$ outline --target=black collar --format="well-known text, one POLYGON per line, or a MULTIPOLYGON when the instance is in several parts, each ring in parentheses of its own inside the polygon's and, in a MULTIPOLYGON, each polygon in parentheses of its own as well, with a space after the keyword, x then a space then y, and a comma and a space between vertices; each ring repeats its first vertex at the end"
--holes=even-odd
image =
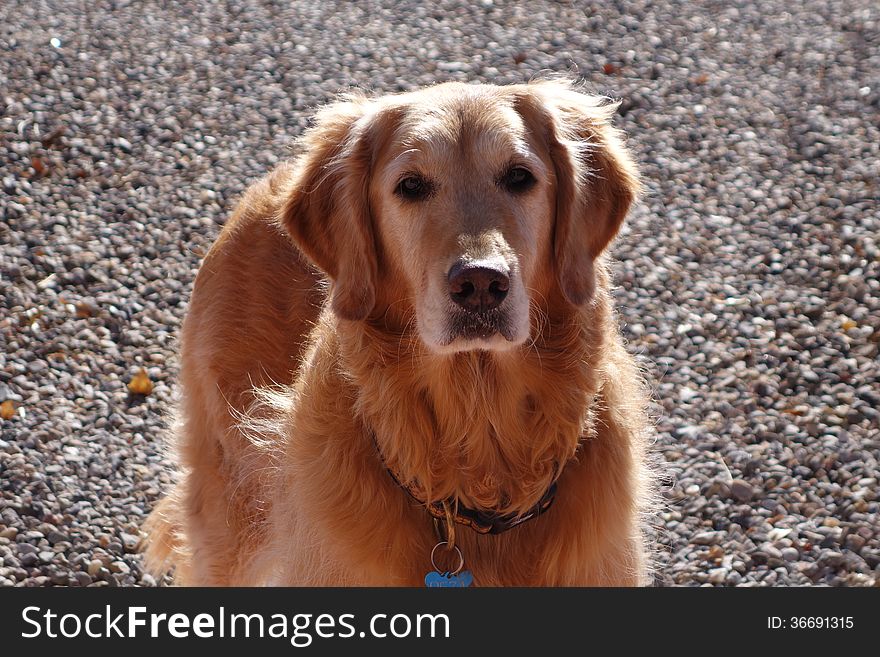
POLYGON ((524 514, 512 514, 502 515, 491 510, 473 509, 461 505, 456 497, 447 500, 427 502, 419 498, 411 488, 403 484, 400 479, 386 463, 374 434, 373 436, 374 444, 381 462, 394 482, 421 505, 426 507, 429 513, 435 520, 435 525, 442 538, 448 530, 445 525, 450 519, 456 523, 469 527, 480 534, 498 534, 518 526, 546 512, 552 505, 557 489, 557 482, 553 482, 534 506, 524 514))

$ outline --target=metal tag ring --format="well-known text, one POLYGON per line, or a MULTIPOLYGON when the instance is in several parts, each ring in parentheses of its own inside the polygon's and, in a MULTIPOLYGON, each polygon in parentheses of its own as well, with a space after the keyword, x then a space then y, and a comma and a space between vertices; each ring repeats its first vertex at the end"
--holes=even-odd
MULTIPOLYGON (((459 547, 454 545, 453 548, 457 554, 459 559, 459 564, 455 571, 451 573, 453 576, 458 574, 464 568, 464 557, 459 547)), ((445 572, 438 568, 435 562, 435 553, 438 548, 443 545, 448 545, 448 541, 441 541, 434 546, 431 553, 431 562, 433 567, 436 572, 445 572)))

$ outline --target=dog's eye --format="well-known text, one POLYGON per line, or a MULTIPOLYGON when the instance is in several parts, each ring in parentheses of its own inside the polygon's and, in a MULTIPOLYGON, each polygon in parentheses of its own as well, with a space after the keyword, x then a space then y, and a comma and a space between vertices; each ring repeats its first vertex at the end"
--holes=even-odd
POLYGON ((413 176, 411 175, 401 180, 396 189, 396 194, 402 198, 407 200, 414 201, 422 200, 428 197, 432 191, 432 186, 430 182, 419 176, 413 176))
POLYGON ((511 193, 521 193, 526 191, 532 187, 536 180, 533 174, 526 168, 519 166, 511 167, 500 179, 500 184, 511 193))

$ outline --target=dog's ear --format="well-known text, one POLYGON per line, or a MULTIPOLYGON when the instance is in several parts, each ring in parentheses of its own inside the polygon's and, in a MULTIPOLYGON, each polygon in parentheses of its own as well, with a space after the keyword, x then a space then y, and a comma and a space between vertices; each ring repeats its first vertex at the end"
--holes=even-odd
POLYGON ((377 249, 369 203, 369 188, 377 137, 382 124, 381 113, 374 102, 361 97, 353 97, 331 104, 318 112, 313 126, 309 128, 300 141, 301 154, 296 163, 293 189, 282 207, 281 222, 302 252, 318 267, 331 279, 331 307, 338 316, 351 320, 366 319, 374 306, 376 297, 377 249))
POLYGON ((557 188, 556 218, 554 226, 553 247, 559 285, 564 295, 572 304, 582 305, 592 297, 595 287, 595 261, 617 233, 631 205, 640 190, 636 168, 624 145, 619 131, 612 127, 610 121, 617 105, 601 97, 586 95, 574 90, 569 82, 545 81, 525 85, 517 98, 517 108, 528 124, 544 138, 553 162, 557 188))

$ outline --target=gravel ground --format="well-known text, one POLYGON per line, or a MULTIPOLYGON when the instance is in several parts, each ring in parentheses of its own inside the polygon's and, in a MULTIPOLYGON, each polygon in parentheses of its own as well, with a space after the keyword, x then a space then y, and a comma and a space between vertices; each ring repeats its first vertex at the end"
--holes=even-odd
POLYGON ((597 91, 624 99, 618 123, 628 132, 649 190, 616 246, 620 324, 654 387, 658 453, 668 462, 656 581, 657 585, 880 585, 880 518, 877 483, 880 454, 880 258, 877 178, 880 129, 880 11, 873 0, 696 2, 433 2, 429 8, 412 2, 137 2, 0 2, 0 281, 0 478, 0 585, 156 585, 137 555, 139 525, 168 481, 160 444, 177 374, 175 340, 196 268, 242 189, 276 162, 307 123, 310 109, 350 84, 390 92, 442 80, 523 81, 542 71, 568 71, 583 77, 597 91), (126 386, 142 367, 154 385, 150 395, 131 395, 126 386))

